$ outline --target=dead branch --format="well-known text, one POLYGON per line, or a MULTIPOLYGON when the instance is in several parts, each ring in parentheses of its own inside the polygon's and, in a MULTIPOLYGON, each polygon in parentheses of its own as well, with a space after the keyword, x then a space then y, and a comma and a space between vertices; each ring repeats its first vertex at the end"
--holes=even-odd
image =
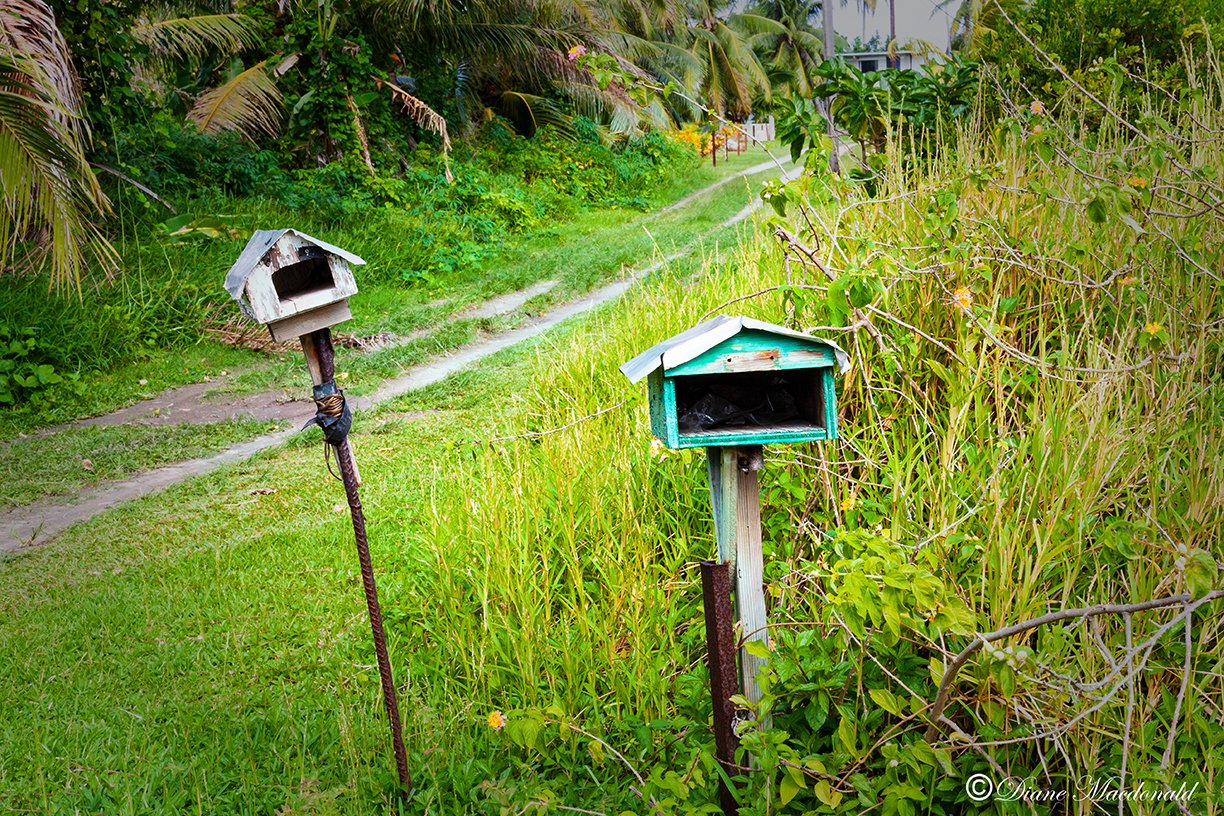
POLYGON ((1075 618, 1089 618, 1109 614, 1128 615, 1144 611, 1175 606, 1184 606, 1188 614, 1200 605, 1224 596, 1224 590, 1215 590, 1196 600, 1188 593, 1165 597, 1132 604, 1098 604, 1092 606, 1059 610, 979 636, 956 656, 943 675, 932 707, 931 722, 924 737, 929 742, 935 738, 937 729, 950 696, 952 683, 965 663, 984 645, 1020 634, 1047 624, 1075 618))

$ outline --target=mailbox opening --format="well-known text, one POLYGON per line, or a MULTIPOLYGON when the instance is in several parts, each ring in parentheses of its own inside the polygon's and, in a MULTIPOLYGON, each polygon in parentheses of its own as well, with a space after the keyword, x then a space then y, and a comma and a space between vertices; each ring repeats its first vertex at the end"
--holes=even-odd
POLYGON ((677 415, 680 436, 711 433, 774 429, 825 429, 826 418, 823 379, 828 372, 825 368, 682 376, 674 377, 677 415))
POLYGON ((272 276, 273 287, 279 299, 284 302, 305 295, 332 290, 336 285, 327 257, 314 257, 273 271, 272 276))

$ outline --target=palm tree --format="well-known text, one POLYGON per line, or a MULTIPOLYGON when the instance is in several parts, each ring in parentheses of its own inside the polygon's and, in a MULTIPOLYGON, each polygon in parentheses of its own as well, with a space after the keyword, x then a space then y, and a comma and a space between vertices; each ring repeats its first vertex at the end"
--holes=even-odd
POLYGON ((454 66, 456 100, 464 118, 470 108, 493 107, 513 120, 520 131, 530 135, 539 125, 550 124, 564 133, 571 129, 572 119, 558 102, 562 98, 575 111, 618 132, 630 132, 642 124, 666 125, 666 114, 659 105, 639 106, 618 83, 602 85, 573 59, 569 49, 589 49, 614 56, 625 72, 658 76, 642 65, 660 66, 674 61, 678 50, 668 41, 684 18, 677 0, 621 0, 611 3, 588 0, 555 0, 546 3, 523 0, 436 0, 428 4, 417 0, 383 0, 384 18, 397 20, 388 30, 418 58, 429 57, 454 66))
POLYGON ((116 253, 97 226, 110 207, 85 157, 90 138, 89 124, 81 114, 81 94, 68 47, 57 26, 53 10, 42 0, 0 0, 0 195, 5 213, 0 220, 0 269, 7 268, 15 257, 37 268, 48 268, 53 285, 63 287, 78 285, 84 269, 95 266, 108 273, 116 268, 116 253))
MULTIPOLYGON (((0 269, 16 258, 34 268, 48 268, 53 287, 79 286, 84 271, 92 268, 109 275, 117 268, 118 258, 100 226, 111 210, 92 168, 87 156, 91 142, 90 125, 83 112, 81 88, 72 57, 50 6, 43 0, 0 0, 0 181, 6 217, 0 223, 0 269)), ((157 79, 169 60, 200 55, 211 48, 232 51, 254 44, 254 25, 243 15, 211 13, 196 16, 166 13, 161 16, 140 18, 128 33, 149 50, 143 79, 157 79)))
POLYGON ((753 45, 763 53, 768 60, 775 88, 787 89, 794 95, 810 98, 813 90, 813 71, 823 60, 821 35, 811 22, 821 7, 821 0, 768 0, 753 8, 751 15, 775 22, 777 26, 773 31, 762 25, 763 32, 753 37, 753 45))
POLYGON ((1016 13, 1022 6, 1014 0, 943 0, 936 6, 942 12, 952 5, 956 7, 950 28, 950 50, 961 51, 971 55, 978 53, 988 37, 1005 23, 1000 10, 1005 7, 1009 13, 1016 13))
POLYGON ((688 50, 700 68, 700 79, 694 84, 698 95, 713 113, 739 121, 751 113, 753 97, 759 94, 767 98, 771 91, 768 72, 751 46, 751 35, 778 30, 775 23, 757 15, 724 15, 723 4, 715 0, 696 0, 691 8, 692 17, 688 32, 691 42, 688 50))

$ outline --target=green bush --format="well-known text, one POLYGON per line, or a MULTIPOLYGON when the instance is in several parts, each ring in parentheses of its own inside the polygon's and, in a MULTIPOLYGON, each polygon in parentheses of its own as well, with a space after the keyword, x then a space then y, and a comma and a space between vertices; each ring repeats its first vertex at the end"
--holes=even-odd
MULTIPOLYGON (((189 123, 185 124, 168 112, 162 111, 118 130, 112 138, 113 151, 101 160, 144 184, 161 196, 170 200, 194 198, 205 192, 215 192, 237 197, 276 194, 290 182, 287 175, 280 167, 276 153, 256 145, 231 132, 217 135, 205 134, 189 123)), ((130 186, 122 185, 113 179, 108 180, 114 194, 134 198, 138 196, 130 186)))
POLYGON ((21 332, 9 327, 13 340, 20 333, 36 341, 37 355, 29 358, 52 366, 58 373, 102 370, 139 358, 154 349, 172 347, 195 341, 210 293, 181 275, 167 274, 154 278, 131 272, 116 282, 88 287, 80 293, 49 293, 45 279, 35 277, 10 281, 0 292, 0 314, 21 316, 21 332))
POLYGON ((33 328, 17 329, 0 321, 0 405, 13 405, 64 381, 53 364, 45 362, 33 328))

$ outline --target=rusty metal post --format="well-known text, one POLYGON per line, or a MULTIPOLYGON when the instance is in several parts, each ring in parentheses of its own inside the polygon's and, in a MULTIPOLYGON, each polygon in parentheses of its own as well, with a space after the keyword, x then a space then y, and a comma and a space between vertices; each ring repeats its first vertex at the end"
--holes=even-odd
MULTIPOLYGON (((385 708, 390 724, 396 765, 403 795, 407 795, 412 788, 398 707, 397 696, 387 649, 386 639, 366 532, 364 514, 358 491, 359 480, 352 448, 346 436, 341 442, 332 445, 339 467, 351 515, 367 607, 369 616, 385 708)), ((334 383, 334 350, 330 329, 322 328, 301 339, 312 377, 320 379, 322 383, 334 383)))
MULTIPOLYGON (((733 634, 730 584, 728 564, 703 561, 701 567, 708 661, 713 712, 713 720, 717 758, 728 776, 734 775, 736 768, 735 753, 739 743, 734 730, 735 707, 730 698, 738 693, 735 643, 733 634)), ((731 789, 725 779, 720 778, 720 801, 724 816, 738 816, 739 806, 731 789)))

